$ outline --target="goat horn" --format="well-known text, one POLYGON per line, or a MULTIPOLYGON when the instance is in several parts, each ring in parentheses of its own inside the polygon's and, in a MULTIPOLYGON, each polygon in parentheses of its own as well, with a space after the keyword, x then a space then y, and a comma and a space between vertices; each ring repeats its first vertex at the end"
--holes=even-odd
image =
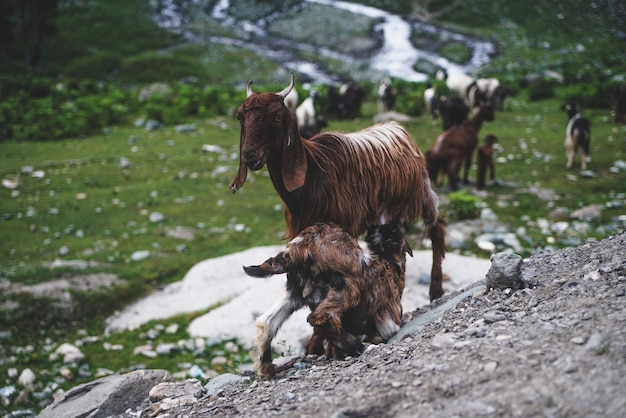
POLYGON ((282 91, 278 93, 276 93, 284 99, 290 92, 293 88, 294 87, 295 77, 293 73, 291 73, 291 80, 289 85, 282 91))
POLYGON ((249 97, 253 94, 252 87, 253 82, 254 81, 250 80, 247 86, 247 97, 249 97))

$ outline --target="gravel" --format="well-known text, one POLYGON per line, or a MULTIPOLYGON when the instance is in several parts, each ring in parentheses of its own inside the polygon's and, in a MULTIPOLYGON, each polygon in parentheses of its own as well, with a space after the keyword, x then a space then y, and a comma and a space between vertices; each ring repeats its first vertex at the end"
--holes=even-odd
MULTIPOLYGON (((317 417, 473 417, 477 416, 512 417, 544 416, 557 417, 619 417, 626 411, 626 398, 623 393, 626 380, 626 232, 598 242, 558 251, 543 251, 522 262, 521 271, 526 287, 518 290, 499 288, 474 292, 417 331, 389 344, 370 345, 360 357, 339 361, 308 357, 292 359, 272 380, 260 380, 252 375, 212 391, 193 404, 169 408, 166 416, 317 417)), ((448 295, 431 305, 406 315, 407 321, 423 316, 463 292, 459 291, 448 295)), ((149 408, 141 416, 148 416, 153 410, 149 408)))

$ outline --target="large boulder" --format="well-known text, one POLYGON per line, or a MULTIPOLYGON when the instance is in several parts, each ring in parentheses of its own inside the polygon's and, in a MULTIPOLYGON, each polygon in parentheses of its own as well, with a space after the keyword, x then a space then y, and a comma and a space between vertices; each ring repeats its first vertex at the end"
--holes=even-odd
POLYGON ((112 375, 94 381, 79 385, 68 391, 41 412, 39 418, 77 417, 81 416, 94 418, 115 416, 124 413, 127 409, 136 407, 147 401, 150 390, 159 383, 175 381, 170 373, 164 370, 139 370, 120 375, 112 375))

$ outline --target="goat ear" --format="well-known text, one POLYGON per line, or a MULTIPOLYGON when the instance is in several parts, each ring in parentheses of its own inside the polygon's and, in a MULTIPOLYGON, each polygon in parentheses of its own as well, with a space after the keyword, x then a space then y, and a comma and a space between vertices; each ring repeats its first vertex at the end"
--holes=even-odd
POLYGON ((304 185, 307 169, 307 161, 304 146, 299 134, 296 120, 293 118, 288 129, 285 130, 285 137, 283 140, 283 148, 282 175, 284 184, 287 191, 291 192, 300 188, 304 185))
MULTIPOLYGON (((240 160, 238 170, 236 175, 229 185, 231 192, 234 193, 241 188, 245 181, 247 177, 247 168, 241 155, 240 156, 240 160)), ((243 145, 243 139, 244 135, 243 126, 242 128, 240 138, 240 153, 243 145)))

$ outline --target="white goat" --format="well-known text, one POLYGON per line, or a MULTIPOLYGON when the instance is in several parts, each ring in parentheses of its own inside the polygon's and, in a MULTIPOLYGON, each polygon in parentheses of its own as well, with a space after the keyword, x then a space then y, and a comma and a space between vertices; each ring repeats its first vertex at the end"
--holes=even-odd
POLYGON ((299 128, 300 128, 312 125, 316 123, 316 113, 314 104, 315 100, 319 97, 319 93, 315 90, 311 90, 309 95, 296 109, 295 114, 297 118, 299 128))

